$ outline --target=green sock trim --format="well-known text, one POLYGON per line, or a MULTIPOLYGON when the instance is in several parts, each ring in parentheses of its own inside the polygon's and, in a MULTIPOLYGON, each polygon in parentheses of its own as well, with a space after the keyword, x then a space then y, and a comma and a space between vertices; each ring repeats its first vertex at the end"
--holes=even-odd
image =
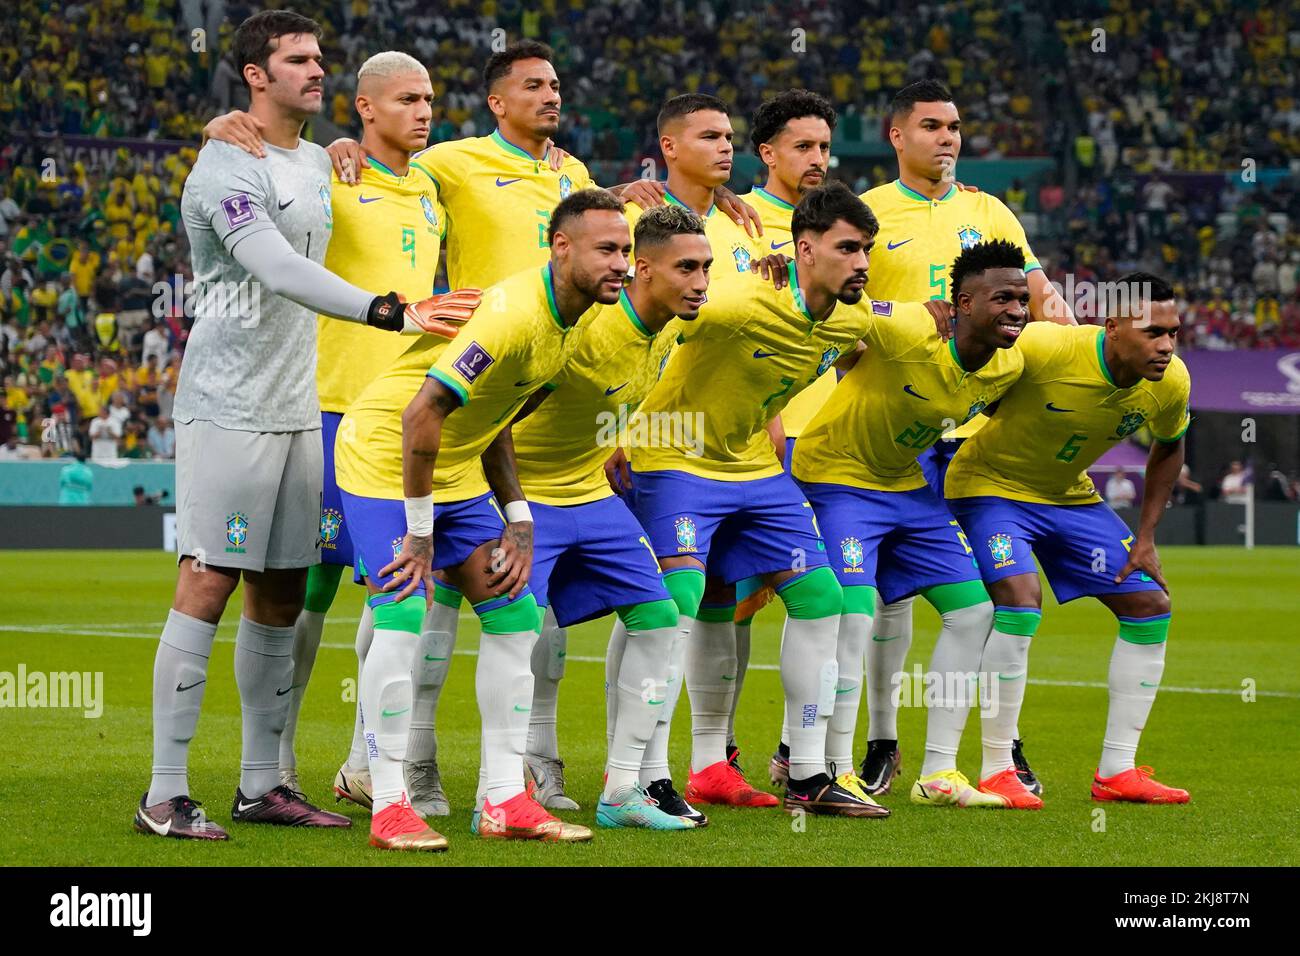
POLYGON ((319 564, 309 567, 308 571, 304 609, 314 613, 324 613, 329 610, 336 595, 344 568, 343 565, 319 564))
POLYGON ((990 602, 990 597, 981 580, 963 582, 937 585, 920 591, 921 596, 941 614, 964 609, 982 603, 990 602))
POLYGON ((872 586, 845 586, 843 590, 843 601, 842 614, 864 614, 868 616, 874 616, 876 597, 876 588, 872 586))
POLYGON ((1167 614, 1149 618, 1119 618, 1119 638, 1129 643, 1143 645, 1164 643, 1167 639, 1171 616, 1167 614))
POLYGON ((413 595, 402 601, 390 601, 372 607, 375 630, 392 630, 420 635, 426 610, 426 601, 421 597, 413 595))
POLYGON ((789 580, 778 588, 777 593, 785 605, 789 617, 804 620, 820 619, 839 615, 844 604, 843 590, 830 567, 819 567, 789 580))
POLYGON ((1033 637, 1041 622, 1041 610, 1026 608, 996 607, 994 615, 994 630, 1010 635, 1033 637))
POLYGON ((456 589, 435 581, 433 599, 435 603, 451 608, 459 608, 463 601, 463 597, 460 591, 456 589))
POLYGON ((675 601, 665 599, 656 601, 641 603, 619 607, 616 612, 629 632, 651 630, 676 626, 678 622, 678 609, 675 601))
POLYGON ((701 605, 694 616, 698 620, 709 622, 732 622, 735 617, 736 606, 734 603, 725 605, 701 605))
POLYGON ((664 585, 675 602, 680 615, 694 617, 699 609, 705 588, 705 576, 703 571, 695 568, 681 568, 665 572, 663 576, 664 585))
MULTIPOLYGON (((531 592, 527 592, 510 603, 484 611, 479 614, 482 632, 493 634, 511 634, 536 631, 539 626, 539 609, 535 597, 531 592)), ((480 602, 480 606, 491 602, 480 602)))

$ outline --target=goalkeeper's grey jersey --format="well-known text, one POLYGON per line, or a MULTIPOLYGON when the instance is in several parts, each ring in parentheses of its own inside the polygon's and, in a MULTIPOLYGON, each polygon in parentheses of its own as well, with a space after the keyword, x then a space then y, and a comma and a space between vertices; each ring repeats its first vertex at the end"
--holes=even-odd
POLYGON ((193 328, 187 343, 175 399, 174 418, 178 421, 208 420, 226 428, 250 431, 285 432, 320 428, 316 381, 316 317, 313 310, 269 292, 231 254, 243 240, 266 230, 278 229, 295 251, 319 264, 324 258, 332 227, 329 157, 321 146, 302 140, 294 151, 265 144, 267 158, 258 159, 227 143, 210 141, 202 149, 184 187, 180 211, 190 243, 195 287, 193 328))

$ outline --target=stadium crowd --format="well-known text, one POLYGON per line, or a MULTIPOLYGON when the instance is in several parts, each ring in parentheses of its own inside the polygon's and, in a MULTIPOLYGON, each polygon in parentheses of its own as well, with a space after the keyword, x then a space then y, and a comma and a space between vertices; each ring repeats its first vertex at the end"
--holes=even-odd
MULTIPOLYGON (((958 91, 966 157, 1054 156, 1077 175, 1012 185, 1001 198, 1040 224, 1035 242, 1063 288, 1145 267, 1172 276, 1185 308, 1185 348, 1300 347, 1300 200, 1293 178, 1257 182, 1236 170, 1276 168, 1300 153, 1300 101, 1285 61, 1300 52, 1300 17, 1222 0, 1192 5, 1182 0, 1079 2, 1060 6, 1055 23, 993 0, 922 6, 901 18, 882 2, 757 4, 568 0, 450 0, 435 10, 415 0, 307 0, 294 6, 321 22, 328 71, 325 119, 350 132, 356 68, 376 49, 407 49, 430 65, 436 99, 431 142, 490 132, 477 70, 499 30, 554 45, 567 103, 561 145, 617 182, 642 175, 639 157, 656 156, 653 115, 666 95, 686 91, 713 92, 734 105, 738 147, 747 148, 747 117, 769 91, 798 86, 826 92, 841 112, 839 134, 849 140, 874 137, 893 89, 921 76, 936 75, 958 91), (1074 136, 1061 116, 1080 116, 1074 136)), ((206 119, 239 101, 239 79, 230 63, 217 56, 232 27, 254 9, 242 2, 96 0, 55 10, 34 0, 19 0, 0 31, 0 369, 4 386, 0 457, 75 451, 102 456, 171 457, 170 403, 188 328, 184 310, 154 292, 159 281, 177 291, 189 276, 188 246, 179 223, 180 191, 197 152, 191 144, 148 163, 123 143, 94 155, 67 146, 75 136, 197 142, 206 119)))

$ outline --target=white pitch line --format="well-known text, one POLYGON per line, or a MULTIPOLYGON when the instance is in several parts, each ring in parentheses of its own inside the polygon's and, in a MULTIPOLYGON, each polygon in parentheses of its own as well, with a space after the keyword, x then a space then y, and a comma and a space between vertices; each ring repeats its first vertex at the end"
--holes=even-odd
MULTIPOLYGON (((0 625, 0 633, 44 633, 74 636, 114 637, 136 639, 157 639, 165 622, 138 624, 101 624, 89 629, 76 624, 23 625, 0 625), (158 629, 145 632, 129 632, 116 628, 147 627, 158 629)), ((1029 685, 1107 690, 1109 685, 1105 682, 1071 681, 1032 678, 1027 681, 1029 685)), ((1160 692, 1229 696, 1239 696, 1243 689, 1160 686, 1160 692)), ((1255 697, 1300 700, 1300 693, 1283 691, 1255 690, 1255 697)), ((322 641, 319 646, 323 649, 356 650, 353 643, 322 641)), ((583 663, 604 663, 603 657, 569 655, 567 660, 583 663)), ((759 671, 779 671, 779 665, 751 663, 748 668, 759 671)), ((454 654, 464 656, 477 656, 476 650, 455 650, 454 654)), ((222 643, 234 643, 234 636, 219 637, 215 640, 222 643)), ((223 625, 222 629, 232 629, 238 625, 232 623, 223 625)), ((328 622, 342 626, 345 622, 328 622)))

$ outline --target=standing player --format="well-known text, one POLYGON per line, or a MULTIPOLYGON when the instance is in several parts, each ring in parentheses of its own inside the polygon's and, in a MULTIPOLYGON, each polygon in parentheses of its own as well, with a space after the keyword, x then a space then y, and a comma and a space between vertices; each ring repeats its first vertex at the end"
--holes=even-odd
POLYGON ((154 776, 134 818, 140 832, 184 838, 227 839, 223 829, 206 819, 188 794, 187 757, 200 709, 212 642, 227 601, 243 577, 244 605, 236 641, 235 668, 243 715, 241 776, 232 811, 234 820, 308 826, 349 826, 348 818, 319 810, 279 781, 278 760, 292 677, 293 624, 302 607, 307 568, 318 561, 322 465, 315 377, 315 312, 398 331, 414 308, 403 309, 396 293, 375 297, 321 267, 332 226, 328 159, 322 149, 299 138, 304 121, 321 110, 321 68, 316 23, 290 12, 268 11, 248 18, 235 33, 234 50, 266 139, 264 163, 224 143, 207 143, 185 185, 182 206, 200 296, 176 397, 179 574, 175 599, 154 661, 154 776))
POLYGON ((1020 376, 1023 362, 1015 345, 1027 321, 1028 295, 1022 250, 1008 241, 980 241, 958 257, 950 272, 958 319, 953 337, 945 341, 936 332, 930 312, 921 304, 873 302, 872 311, 881 317, 864 336, 867 347, 795 447, 792 471, 814 508, 845 596, 838 646, 839 684, 828 731, 827 758, 832 777, 846 769, 854 784, 852 743, 860 699, 863 661, 878 591, 886 604, 920 593, 944 621, 929 668, 933 679, 941 681, 941 700, 929 709, 925 763, 913 792, 916 802, 1037 808, 1042 804, 1014 774, 1002 776, 976 791, 956 768, 958 745, 976 689, 976 675, 995 613, 963 534, 940 498, 928 485, 916 459, 956 422, 966 422, 999 399, 1020 376))
POLYGON ((553 608, 557 629, 616 610, 618 615, 606 660, 608 751, 606 784, 596 813, 601 826, 684 830, 706 822, 700 814, 678 815, 640 784, 643 756, 664 704, 671 646, 677 631, 678 615, 644 533, 625 503, 611 492, 603 467, 622 428, 640 428, 637 408, 657 380, 681 327, 674 317, 693 321, 705 299, 711 255, 702 219, 678 205, 650 209, 638 219, 635 233, 636 273, 616 305, 600 307, 584 326, 580 347, 548 388, 549 397, 513 430, 521 488, 533 504, 536 524, 536 556, 530 584, 542 608, 553 608))
POLYGON ((1180 323, 1174 293, 1166 281, 1138 272, 1118 281, 1122 301, 1111 309, 1104 326, 1062 327, 1046 323, 1030 325, 1020 338, 1025 370, 987 425, 957 451, 947 475, 948 504, 968 535, 997 611, 980 670, 1000 673, 998 714, 984 720, 982 789, 1013 773, 1012 738, 1023 696, 1029 643, 1041 618, 1041 585, 1033 560, 1037 558, 1059 603, 1095 595, 1118 619, 1118 634, 1109 669, 1110 703, 1100 763, 1091 789, 1094 800, 1184 804, 1189 793, 1156 782, 1149 767, 1135 767, 1135 755, 1163 670, 1171 606, 1153 537, 1183 462, 1191 377, 1174 351, 1180 323), (1086 472, 1101 455, 1145 424, 1155 437, 1148 459, 1137 537, 1097 494, 1086 472))
MULTIPOLYGON (((809 191, 795 210, 792 225, 797 259, 788 266, 789 287, 778 292, 757 277, 723 283, 684 335, 684 342, 640 410, 645 416, 699 421, 704 433, 694 444, 662 431, 629 441, 635 509, 665 570, 665 581, 677 604, 685 632, 699 616, 706 566, 729 584, 757 574, 776 590, 790 616, 780 664, 792 739, 791 772, 784 805, 790 810, 841 816, 886 816, 888 812, 826 776, 826 727, 834 703, 836 638, 843 594, 828 563, 810 504, 783 470, 764 426, 783 406, 855 345, 871 319, 869 310, 848 307, 861 300, 876 223, 866 206, 839 183, 809 191)), ((734 645, 699 641, 691 634, 687 672, 692 701, 693 744, 689 794, 735 792, 739 774, 726 758, 725 747, 735 665, 734 645)), ((642 768, 643 780, 667 773, 666 762, 648 758, 642 768)), ((670 721, 675 692, 670 689, 663 722, 670 721)))

